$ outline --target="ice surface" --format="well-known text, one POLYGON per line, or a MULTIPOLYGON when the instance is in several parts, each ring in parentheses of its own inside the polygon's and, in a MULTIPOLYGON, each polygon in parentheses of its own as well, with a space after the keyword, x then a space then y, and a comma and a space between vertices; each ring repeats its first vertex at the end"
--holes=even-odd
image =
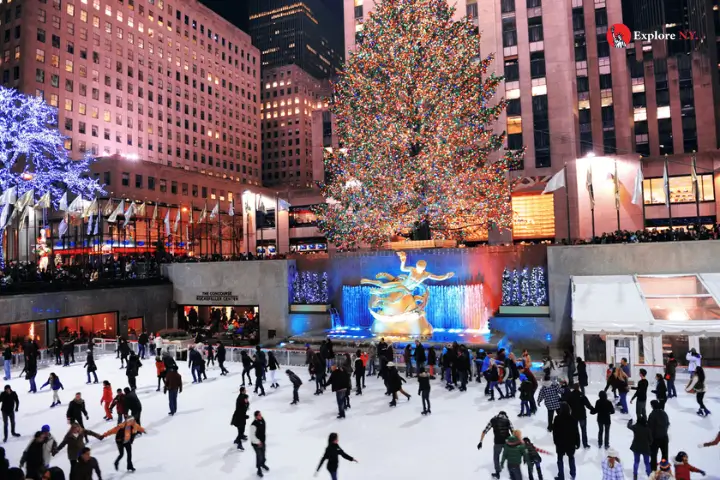
MULTIPOLYGON (((267 397, 251 397, 251 411, 261 409, 267 421, 267 463, 270 469, 265 478, 280 480, 299 480, 312 478, 330 433, 337 432, 344 450, 361 462, 355 465, 341 459, 339 475, 343 480, 391 479, 470 479, 489 480, 492 469, 492 433, 487 437, 482 451, 476 449, 481 433, 491 416, 501 410, 507 411, 513 424, 540 447, 554 452, 551 434, 545 430, 546 411, 543 406, 532 419, 517 418, 520 400, 486 402, 481 386, 473 383, 468 392, 446 392, 437 380, 432 383, 432 416, 423 418, 415 379, 410 379, 405 389, 414 396, 408 402, 402 396, 396 408, 390 408, 380 379, 369 379, 363 397, 351 396, 352 407, 345 420, 337 420, 335 397, 329 391, 316 398, 306 368, 294 368, 304 382, 300 392, 301 405, 289 406, 293 392, 284 373, 278 376, 282 387, 272 390, 266 382, 267 397)), ((117 474, 111 466, 117 451, 112 437, 101 442, 91 438, 90 446, 108 480, 128 477, 149 479, 230 478, 241 480, 255 478, 254 454, 248 443, 245 452, 236 451, 233 441, 237 432, 230 422, 240 381, 240 364, 226 364, 232 374, 222 378, 217 367, 208 370, 209 381, 192 386, 190 372, 186 364, 180 364, 185 388, 178 401, 179 409, 175 417, 168 417, 167 396, 156 392, 155 361, 147 359, 139 372, 138 395, 143 404, 142 420, 149 433, 136 439, 133 454, 136 474, 124 472, 124 460, 117 474)), ((81 363, 67 368, 55 367, 40 370, 37 378, 39 387, 52 369, 58 374, 65 387, 60 393, 63 404, 51 410, 52 395, 47 387, 36 395, 28 394, 28 381, 16 378, 9 382, 21 397, 16 429, 23 437, 9 439, 5 447, 12 466, 16 466, 33 433, 48 423, 59 442, 67 429, 65 411, 75 392, 82 392, 90 415, 89 428, 101 433, 115 425, 102 420, 101 385, 85 385, 86 377, 81 363)), ((681 449, 688 453, 692 464, 709 472, 705 479, 720 479, 720 446, 698 449, 697 444, 714 440, 720 421, 720 407, 716 387, 711 385, 705 404, 716 413, 707 418, 697 417, 694 396, 684 393, 669 402, 667 409, 671 422, 670 452, 672 457, 681 449)), ((600 462, 605 452, 597 448, 595 416, 587 422, 592 449, 577 452, 578 480, 601 480, 600 462)), ((611 431, 611 446, 620 453, 627 479, 632 479, 631 432, 625 428, 630 415, 615 414, 611 431)), ((99 381, 110 380, 113 390, 128 385, 123 371, 113 357, 97 360, 99 381)), ((547 480, 558 474, 554 456, 543 456, 543 473, 547 480)), ((64 449, 53 460, 69 474, 67 455, 64 449)), ((595 401, 600 385, 592 385, 588 390, 591 402, 595 401)), ((318 478, 329 478, 324 467, 318 478)), ((686 379, 678 377, 678 386, 686 379)))

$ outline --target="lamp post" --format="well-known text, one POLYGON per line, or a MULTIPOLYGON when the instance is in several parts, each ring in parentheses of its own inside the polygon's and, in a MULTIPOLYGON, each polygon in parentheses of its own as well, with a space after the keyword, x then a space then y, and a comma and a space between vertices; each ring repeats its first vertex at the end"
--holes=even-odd
MULTIPOLYGON (((244 234, 246 243, 246 256, 249 256, 249 242, 250 222, 250 218, 251 208, 246 197, 244 200, 244 205, 246 217, 246 226, 244 234)), ((244 195, 247 191, 247 190, 242 194, 244 195)))

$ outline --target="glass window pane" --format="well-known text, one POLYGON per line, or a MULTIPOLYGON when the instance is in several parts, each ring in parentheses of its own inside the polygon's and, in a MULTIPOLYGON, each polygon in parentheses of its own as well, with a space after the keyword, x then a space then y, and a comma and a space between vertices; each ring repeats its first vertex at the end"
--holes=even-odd
MULTIPOLYGON (((692 180, 691 176, 684 176, 680 177, 672 177, 669 179, 670 199, 671 203, 694 202, 695 198, 693 192, 692 180)), ((662 179, 660 181, 662 184, 662 179)))
POLYGON ((645 300, 648 305, 655 320, 685 321, 692 320, 716 320, 720 319, 720 308, 712 297, 666 297, 664 298, 649 298, 645 300))
POLYGON ((14 351, 20 351, 23 343, 30 337, 37 341, 40 347, 43 348, 47 346, 46 331, 46 321, 39 321, 37 322, 29 322, 4 325, 0 326, 0 337, 3 343, 10 345, 14 351))
POLYGON ((660 277, 637 276, 637 280, 645 297, 650 297, 658 295, 708 295, 709 293, 704 287, 697 276, 692 275, 686 276, 660 277))
POLYGON ((708 201, 714 201, 713 175, 701 175, 699 180, 701 184, 700 189, 702 193, 701 200, 708 201))
POLYGON ((584 334, 584 340, 585 362, 596 362, 605 363, 607 360, 606 343, 604 335, 596 335, 584 334))
POLYGON ((686 362, 682 361, 689 350, 689 340, 687 335, 663 335, 662 338, 663 364, 667 363, 668 355, 672 352, 675 358, 678 359, 678 363, 682 364, 686 362))
POLYGON ((720 337, 709 337, 705 338, 701 337, 699 340, 700 350, 699 350, 702 357, 702 365, 708 367, 720 367, 720 337))

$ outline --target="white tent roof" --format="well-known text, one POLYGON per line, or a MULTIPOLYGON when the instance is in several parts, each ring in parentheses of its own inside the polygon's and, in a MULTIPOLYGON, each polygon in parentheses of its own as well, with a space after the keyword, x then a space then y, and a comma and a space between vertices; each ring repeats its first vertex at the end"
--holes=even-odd
POLYGON ((720 274, 690 274, 667 276, 637 276, 629 275, 607 276, 572 276, 572 311, 573 331, 593 333, 609 332, 641 332, 698 334, 709 333, 720 334, 720 274))

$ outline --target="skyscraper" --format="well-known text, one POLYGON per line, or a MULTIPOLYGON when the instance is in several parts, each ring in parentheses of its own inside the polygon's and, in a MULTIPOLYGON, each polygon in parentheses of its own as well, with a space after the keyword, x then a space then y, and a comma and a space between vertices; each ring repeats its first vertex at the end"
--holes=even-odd
POLYGON ((292 0, 251 0, 250 9, 250 32, 253 43, 261 52, 261 65, 263 69, 279 67, 295 64, 311 75, 319 79, 327 78, 333 75, 340 66, 343 58, 342 20, 334 15, 332 11, 320 0, 306 0, 299 2, 292 0))

